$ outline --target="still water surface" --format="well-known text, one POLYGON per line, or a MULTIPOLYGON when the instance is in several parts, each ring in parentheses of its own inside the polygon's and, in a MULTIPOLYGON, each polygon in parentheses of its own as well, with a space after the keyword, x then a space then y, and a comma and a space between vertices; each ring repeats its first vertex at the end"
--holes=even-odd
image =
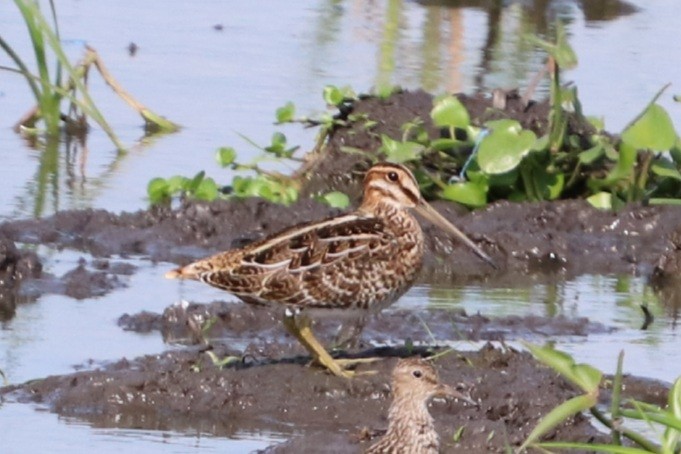
MULTIPOLYGON (((215 165, 213 155, 217 146, 235 146, 245 162, 257 152, 238 135, 242 134, 264 144, 275 130, 286 132, 289 142, 310 150, 315 132, 295 126, 282 128, 272 125, 275 108, 293 100, 300 115, 316 115, 324 110, 320 92, 326 84, 350 85, 359 93, 390 83, 439 93, 525 87, 544 60, 542 55, 520 38, 527 33, 549 34, 555 16, 564 20, 581 64, 566 75, 577 84, 585 113, 606 117, 606 128, 618 133, 665 83, 672 82, 672 90, 660 100, 680 128, 679 105, 671 102, 671 93, 681 90, 681 52, 677 43, 679 6, 676 0, 618 2, 578 1, 530 2, 508 1, 490 9, 477 6, 477 2, 450 2, 306 0, 283 2, 184 2, 173 0, 98 2, 67 0, 58 2, 61 32, 66 51, 78 60, 85 43, 96 48, 118 81, 148 106, 183 126, 182 132, 144 142, 141 121, 93 74, 91 92, 120 138, 132 148, 120 155, 96 126, 84 144, 47 150, 31 146, 10 128, 31 105, 30 93, 20 77, 0 72, 0 220, 48 215, 62 209, 92 207, 119 211, 145 208, 146 183, 155 176, 191 175, 201 170, 226 183, 232 176, 215 165), (132 58, 125 49, 133 41, 140 49, 132 58)), ((621 347, 626 349, 625 371, 670 381, 679 375, 677 319, 656 300, 641 278, 584 276, 574 280, 515 289, 469 287, 453 288, 416 287, 397 304, 418 310, 441 305, 487 315, 530 314, 583 316, 617 329, 614 333, 558 340, 560 347, 609 372, 621 347), (654 325, 642 332, 639 304, 646 301, 656 316, 654 325)), ((16 317, 0 326, 0 367, 14 383, 89 366, 89 359, 100 362, 166 350, 159 336, 123 332, 114 322, 123 312, 158 311, 179 299, 176 285, 159 278, 167 267, 137 258, 128 260, 139 267, 125 288, 84 302, 49 294, 18 308, 16 317)), ((24 405, 0 401, 0 425, 3 429, 2 452, 72 452, 76 449, 103 452, 245 452, 263 447, 290 434, 243 433, 235 440, 212 436, 210 430, 187 432, 94 428, 78 420, 62 418, 24 405)), ((13 2, 0 2, 0 34, 22 55, 31 55, 23 24, 13 2)), ((59 275, 75 266, 81 253, 41 250, 48 272, 59 275)), ((224 294, 199 287, 191 299, 204 302, 224 298, 224 294)))

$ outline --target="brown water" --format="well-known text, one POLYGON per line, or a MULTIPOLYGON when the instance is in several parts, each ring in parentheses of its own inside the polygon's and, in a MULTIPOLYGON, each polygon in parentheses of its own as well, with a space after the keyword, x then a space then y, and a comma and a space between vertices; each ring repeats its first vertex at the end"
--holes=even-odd
MULTIPOLYGON (((439 2, 376 1, 205 2, 149 1, 87 2, 71 0, 59 2, 60 27, 67 51, 77 60, 85 43, 94 46, 123 85, 147 105, 184 126, 182 132, 140 145, 143 133, 139 119, 93 76, 93 95, 123 141, 133 147, 126 155, 119 155, 103 133, 96 128, 87 138, 87 147, 32 148, 9 128, 32 105, 29 91, 20 77, 0 72, 0 181, 0 219, 47 215, 63 208, 100 207, 115 211, 145 208, 146 183, 155 176, 188 175, 203 170, 228 182, 229 172, 217 169, 213 155, 217 146, 234 145, 245 159, 258 153, 237 132, 264 144, 274 130, 283 129, 291 142, 311 149, 314 131, 272 125, 274 110, 291 99, 302 116, 322 112, 321 91, 326 84, 351 85, 360 92, 388 83, 434 91, 472 91, 525 86, 543 62, 543 56, 519 38, 526 33, 545 33, 555 16, 565 19, 580 65, 565 76, 577 84, 585 113, 604 116, 609 130, 620 131, 667 81, 674 85, 660 100, 680 128, 679 106, 670 100, 681 85, 681 54, 676 45, 678 7, 676 1, 634 2, 634 10, 616 2, 610 11, 598 11, 597 2, 536 2, 515 2, 491 11, 468 1, 459 7, 440 6, 439 2), (140 46, 137 55, 129 57, 126 48, 131 41, 140 46)), ((488 315, 527 314, 585 316, 618 329, 615 333, 559 341, 561 346, 579 358, 611 372, 618 350, 626 347, 625 371, 669 381, 678 376, 678 335, 674 320, 651 295, 642 279, 584 276, 574 280, 519 289, 467 287, 443 289, 417 286, 397 304, 410 307, 445 306, 488 315), (656 316, 656 324, 642 332, 638 302, 647 301, 656 316)), ((123 312, 158 311, 182 297, 173 283, 158 280, 160 266, 141 258, 128 259, 139 267, 125 288, 93 300, 76 301, 64 296, 49 295, 19 307, 16 317, 0 326, 0 367, 13 383, 90 366, 89 359, 99 362, 165 350, 159 336, 125 333, 114 322, 123 312)), ((0 425, 3 429, 2 452, 72 452, 74 447, 104 452, 205 452, 216 451, 245 452, 267 446, 282 434, 244 433, 240 441, 209 437, 210 430, 189 433, 95 428, 20 404, 0 402, 0 425)), ((12 2, 0 2, 0 33, 22 56, 30 53, 22 22, 12 2)), ((74 267, 81 253, 40 250, 49 272, 59 274, 74 267)), ((195 300, 209 301, 223 297, 207 288, 191 294, 195 300)))

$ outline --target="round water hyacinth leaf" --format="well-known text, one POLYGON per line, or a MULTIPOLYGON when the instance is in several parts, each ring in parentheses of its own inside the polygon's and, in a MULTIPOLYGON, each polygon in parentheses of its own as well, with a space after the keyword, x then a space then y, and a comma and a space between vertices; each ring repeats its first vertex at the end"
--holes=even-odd
POLYGON ((527 130, 523 130, 517 133, 511 129, 498 129, 493 131, 482 140, 479 147, 477 157, 477 161, 482 171, 490 175, 500 174, 508 172, 516 168, 520 163, 525 155, 531 151, 536 139, 536 135, 531 131, 527 130))
POLYGON ((183 191, 187 189, 189 185, 191 180, 188 178, 180 175, 176 175, 171 177, 167 180, 168 190, 170 194, 172 194, 183 191))
POLYGON ((504 130, 518 134, 522 130, 522 126, 517 120, 507 119, 500 119, 498 120, 492 120, 485 122, 485 127, 492 131, 500 131, 504 130))
POLYGON ((441 194, 442 198, 458 202, 467 206, 476 208, 485 206, 487 203, 487 191, 485 186, 477 183, 469 182, 457 182, 459 183, 450 184, 445 187, 441 194))
POLYGON ((392 139, 386 135, 382 135, 381 138, 382 144, 379 150, 386 155, 388 161, 395 163, 402 163, 417 159, 425 148, 424 146, 418 143, 409 141, 403 142, 392 139))
POLYGON ((277 109, 275 114, 277 123, 281 123, 290 122, 294 120, 295 112, 295 105, 289 101, 283 106, 277 109))
POLYGON ((200 183, 193 193, 193 197, 200 200, 211 201, 217 198, 219 193, 219 189, 215 181, 211 178, 204 178, 200 183))
POLYGON ((335 86, 331 85, 326 85, 323 90, 323 98, 325 102, 329 105, 336 106, 342 103, 344 99, 344 94, 342 90, 335 86))
POLYGON ((217 150, 216 155, 216 159, 219 165, 223 167, 230 166, 235 161, 236 157, 236 152, 234 148, 230 147, 222 147, 217 150))
POLYGON ((677 140, 677 136, 672 122, 666 110, 657 104, 651 104, 644 112, 641 116, 622 133, 622 141, 639 150, 644 149, 662 151, 669 150, 677 140))
POLYGON ((168 198, 170 194, 167 181, 163 178, 155 178, 148 182, 147 192, 149 199, 152 204, 158 203, 168 198))
POLYGON ((464 105, 455 97, 451 96, 448 96, 437 101, 431 112, 431 117, 436 126, 443 127, 451 127, 466 128, 470 123, 470 117, 468 112, 464 105))

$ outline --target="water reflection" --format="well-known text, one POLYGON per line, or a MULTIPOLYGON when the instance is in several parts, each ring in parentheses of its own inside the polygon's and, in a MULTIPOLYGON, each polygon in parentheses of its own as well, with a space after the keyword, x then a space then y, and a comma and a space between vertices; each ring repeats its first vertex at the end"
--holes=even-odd
MULTIPOLYGON (((362 28, 381 30, 380 37, 376 39, 378 57, 375 84, 379 91, 392 84, 405 83, 431 91, 446 90, 450 92, 473 91, 490 91, 496 88, 513 88, 522 86, 543 63, 544 55, 524 39, 525 35, 534 34, 550 40, 554 37, 554 20, 559 19, 569 27, 579 13, 588 22, 603 22, 637 12, 635 7, 623 1, 615 0, 604 2, 593 0, 583 0, 577 3, 546 0, 524 1, 479 0, 457 1, 450 0, 420 1, 417 5, 399 0, 385 0, 382 10, 379 2, 352 8, 356 22, 368 22, 362 28), (481 33, 483 37, 481 45, 473 53, 470 49, 471 40, 478 38, 481 33), (484 17, 471 20, 472 14, 482 13, 484 17), (467 83, 466 78, 472 70, 473 83, 467 83), (465 60, 473 56, 473 64, 465 60)), ((335 26, 342 11, 338 1, 333 1, 334 10, 339 12, 336 18, 335 26)), ((371 40, 371 34, 365 34, 365 38, 371 40)), ((328 41, 319 42, 326 45, 328 41)))
MULTIPOLYGON (((643 278, 628 276, 612 276, 586 275, 567 280, 556 279, 547 275, 536 275, 534 283, 518 282, 516 286, 499 286, 498 281, 492 286, 444 286, 438 285, 422 287, 420 292, 427 292, 428 307, 465 309, 469 314, 480 313, 497 317, 534 315, 552 318, 561 315, 569 317, 585 317, 609 327, 640 331, 646 318, 642 306, 646 307, 656 320, 646 328, 653 333, 675 328, 678 318, 678 306, 670 309, 666 297, 672 295, 677 298, 681 293, 678 287, 666 287, 662 290, 656 289, 643 278)), ((417 294, 399 304, 413 305, 418 303, 417 294)))
MULTIPOLYGON (((181 133, 188 143, 201 143, 200 131, 221 131, 227 123, 235 132, 245 132, 249 119, 239 115, 239 109, 224 110, 229 103, 229 90, 245 90, 253 104, 263 104, 262 122, 269 122, 272 109, 262 102, 274 92, 281 98, 298 95, 291 88, 304 79, 311 88, 308 99, 292 99, 296 104, 320 106, 318 89, 335 76, 359 90, 382 89, 398 85, 435 92, 488 92, 497 88, 523 88, 544 63, 544 54, 526 41, 525 35, 536 34, 551 40, 556 17, 565 22, 569 33, 583 33, 580 23, 602 23, 637 11, 625 1, 473 0, 439 0, 414 2, 402 0, 309 0, 300 7, 282 3, 273 5, 270 13, 281 16, 281 27, 272 29, 252 26, 226 27, 227 42, 214 37, 209 41, 187 31, 203 27, 204 17, 189 15, 184 19, 189 29, 165 29, 168 40, 179 40, 193 59, 192 64, 174 63, 173 69, 187 82, 171 86, 175 97, 191 100, 201 107, 196 122, 181 133), (203 87, 210 98, 195 98, 197 78, 206 74, 216 81, 237 77, 224 93, 224 83, 203 87), (224 60, 229 67, 249 69, 235 76, 214 62, 224 60), (272 65, 280 54, 292 63, 287 69, 272 65), (243 44, 258 50, 258 63, 254 65, 243 44)), ((112 156, 110 143, 95 141, 91 138, 68 138, 65 142, 32 140, 28 148, 38 150, 36 172, 24 186, 25 193, 16 195, 18 212, 24 215, 43 216, 65 208, 111 205, 107 199, 115 196, 100 190, 110 179, 125 180, 140 169, 122 171, 118 164, 122 156, 112 156), (105 155, 108 162, 93 162, 105 155), (88 139, 93 153, 88 152, 88 139)), ((178 147, 172 151, 173 159, 170 168, 156 168, 154 158, 145 156, 146 182, 155 177, 177 174, 196 163, 196 155, 178 147)), ((79 21, 82 10, 68 11, 74 5, 63 5, 62 26, 84 42, 97 39, 102 31, 96 27, 97 21, 79 21)), ((112 69, 123 79, 139 78, 140 66, 146 62, 137 58, 129 67, 129 61, 112 58, 112 69)), ((169 88, 155 75, 134 88, 143 97, 169 88)), ((2 33, 19 42, 25 35, 23 28, 13 29, 8 22, 2 33)), ((99 102, 102 93, 95 93, 102 112, 108 117, 118 100, 99 102)), ((146 17, 145 11, 131 2, 129 16, 132 21, 146 17)), ((260 13, 258 6, 240 5, 239 13, 249 18, 260 13)), ((210 163, 214 148, 201 147, 196 151, 210 163)), ((151 45, 145 49, 145 58, 163 59, 151 45)), ((143 197, 127 201, 131 210, 144 206, 143 197)), ((110 7, 100 5, 93 13, 106 15, 110 7)), ((112 127, 119 129, 121 122, 113 113, 112 127)), ((14 93, 22 82, 7 87, 8 92, 14 93)), ((30 47, 19 48, 21 54, 30 54, 30 47)), ((27 97, 19 110, 25 109, 31 102, 27 97)), ((546 86, 539 86, 539 97, 546 93, 546 86)), ((179 111, 167 110, 167 114, 174 118, 179 111)), ((131 37, 142 41, 145 35, 131 37)), ((145 192, 141 182, 138 194, 145 192)))

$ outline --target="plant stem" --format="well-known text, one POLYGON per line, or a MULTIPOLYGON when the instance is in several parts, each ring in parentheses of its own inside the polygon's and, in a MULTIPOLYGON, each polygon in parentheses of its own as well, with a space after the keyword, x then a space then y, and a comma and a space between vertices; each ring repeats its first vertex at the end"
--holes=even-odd
MULTIPOLYGON (((656 453, 660 453, 659 447, 654 444, 641 435, 628 429, 619 428, 620 434, 627 438, 649 452, 656 453)), ((609 429, 614 430, 614 423, 606 417, 602 412, 595 407, 590 408, 591 414, 609 429)))
POLYGON ((645 193, 644 192, 648 177, 649 169, 652 161, 653 155, 650 151, 645 151, 643 161, 640 169, 638 181, 637 186, 641 194, 645 193))
POLYGON ((156 114, 134 98, 131 94, 124 90, 113 77, 104 64, 95 49, 88 46, 86 48, 86 61, 91 61, 97 69, 104 80, 111 89, 129 105, 141 115, 145 121, 148 127, 153 126, 165 132, 173 132, 178 130, 179 126, 172 122, 156 114))
MULTIPOLYGON (((611 408, 612 421, 618 421, 621 417, 620 407, 622 383, 622 369, 624 352, 623 350, 619 352, 618 358, 617 367, 613 382, 613 386, 611 408)), ((619 427, 612 430, 612 436, 613 444, 620 446, 621 444, 621 436, 619 427)))

